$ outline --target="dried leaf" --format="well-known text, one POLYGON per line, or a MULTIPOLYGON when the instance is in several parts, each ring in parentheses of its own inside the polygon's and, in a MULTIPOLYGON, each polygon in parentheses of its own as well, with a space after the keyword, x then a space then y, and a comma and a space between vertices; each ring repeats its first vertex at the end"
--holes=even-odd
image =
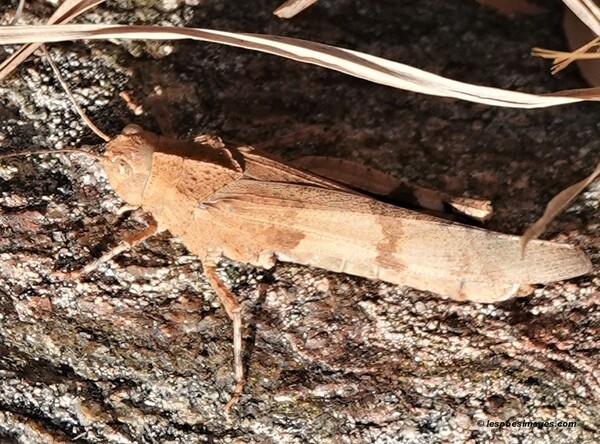
POLYGON ((288 0, 276 9, 273 14, 279 17, 288 19, 293 17, 318 1, 316 0, 288 0))
POLYGON ((565 208, 590 184, 600 175, 600 162, 593 173, 583 180, 567 188, 554 197, 548 204, 542 217, 529 227, 522 236, 521 241, 522 251, 523 255, 526 247, 530 240, 537 238, 545 231, 547 225, 565 208))
POLYGON ((196 28, 182 28, 153 26, 103 25, 82 25, 22 26, 0 28, 0 44, 37 43, 58 42, 85 39, 135 39, 166 40, 189 39, 219 43, 231 46, 245 48, 327 68, 376 83, 420 93, 460 99, 489 105, 520 108, 533 108, 553 106, 587 100, 600 100, 600 89, 573 90, 543 95, 538 95, 464 83, 446 78, 396 62, 359 52, 309 41, 279 36, 228 32, 196 28))

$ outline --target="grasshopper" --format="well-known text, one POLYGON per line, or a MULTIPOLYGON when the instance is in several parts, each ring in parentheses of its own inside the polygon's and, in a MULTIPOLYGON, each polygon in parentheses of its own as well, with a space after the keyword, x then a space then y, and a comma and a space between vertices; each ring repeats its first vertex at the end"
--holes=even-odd
POLYGON ((186 247, 201 260, 206 278, 218 296, 233 324, 234 365, 237 384, 226 411, 238 400, 244 385, 242 354, 242 310, 235 296, 218 277, 215 268, 222 257, 259 267, 270 268, 278 261, 291 262, 411 287, 456 300, 486 303, 499 302, 516 296, 531 284, 559 281, 589 273, 591 262, 579 248, 553 242, 533 240, 522 257, 520 237, 484 230, 385 203, 342 184, 279 162, 251 147, 226 144, 218 137, 205 135, 188 140, 157 136, 135 125, 128 125, 121 134, 108 142, 100 161, 111 186, 129 207, 140 208, 151 214, 155 222, 146 229, 123 240, 120 245, 70 277, 82 276, 104 262, 160 232, 167 231, 181 239, 186 247))

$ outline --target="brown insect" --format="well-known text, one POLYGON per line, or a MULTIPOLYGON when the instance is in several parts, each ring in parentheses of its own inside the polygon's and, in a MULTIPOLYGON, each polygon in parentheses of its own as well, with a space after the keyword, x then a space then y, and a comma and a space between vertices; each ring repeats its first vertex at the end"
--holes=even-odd
POLYGON ((308 265, 430 291, 453 299, 480 302, 497 302, 516 296, 519 289, 530 284, 562 280, 590 272, 591 264, 580 248, 544 241, 532 241, 522 258, 519 237, 486 231, 385 204, 336 183, 277 162, 247 147, 227 146, 217 137, 201 136, 191 141, 159 137, 136 126, 128 126, 121 135, 108 143, 102 163, 112 187, 128 204, 140 207, 154 216, 157 225, 126 242, 131 246, 153 234, 165 230, 180 238, 189 250, 201 259, 206 277, 218 295, 234 326, 235 373, 238 384, 232 401, 238 397, 243 385, 241 308, 235 297, 216 276, 215 267, 221 257, 261 267, 272 267, 277 260, 308 265))

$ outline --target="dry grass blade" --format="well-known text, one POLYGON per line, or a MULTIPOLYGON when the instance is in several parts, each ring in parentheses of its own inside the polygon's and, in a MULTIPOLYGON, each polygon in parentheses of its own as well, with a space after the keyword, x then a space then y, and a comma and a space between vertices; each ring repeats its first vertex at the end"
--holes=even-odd
MULTIPOLYGON (((599 46, 600 39, 597 38, 571 52, 564 52, 545 49, 536 47, 532 49, 532 55, 540 57, 555 60, 551 69, 553 75, 565 68, 574 61, 579 60, 600 58, 600 54, 596 53, 590 53, 589 51, 599 46)), ((595 4, 594 0, 563 0, 563 2, 596 36, 600 36, 600 8, 595 4)))
POLYGON ((593 53, 587 52, 600 45, 600 37, 597 37, 588 43, 578 48, 572 52, 566 52, 550 50, 536 47, 532 49, 532 55, 548 59, 553 59, 554 61, 551 71, 552 74, 555 74, 567 67, 568 65, 577 60, 588 59, 595 59, 600 58, 600 53, 593 53))
MULTIPOLYGON (((47 24, 57 24, 66 23, 90 9, 105 1, 106 0, 65 0, 57 9, 48 20, 47 24)), ((0 80, 7 76, 41 45, 41 43, 27 44, 20 48, 0 65, 0 80)), ((19 13, 18 9, 15 18, 19 13)), ((20 3, 19 8, 22 8, 20 3)))
MULTIPOLYGON (((532 54, 544 58, 555 59, 551 72, 555 74, 577 60, 600 58, 600 53, 593 53, 588 51, 597 50, 600 45, 600 9, 593 0, 562 0, 565 4, 597 37, 586 44, 571 52, 554 51, 533 47, 532 54)), ((585 179, 567 188, 554 197, 548 204, 541 218, 539 219, 526 230, 521 239, 522 253, 524 255, 526 247, 529 241, 538 237, 544 232, 548 224, 565 208, 592 182, 600 175, 600 164, 598 164, 594 172, 585 179)))
POLYGON ((288 0, 276 9, 273 14, 279 17, 288 19, 293 17, 318 1, 316 0, 288 0))
POLYGON ((583 180, 567 188, 554 197, 548 204, 542 217, 539 219, 526 230, 521 239, 522 253, 524 254, 526 247, 530 240, 537 238, 545 231, 547 225, 565 208, 589 185, 600 175, 600 162, 593 173, 583 180))
POLYGON ((595 34, 600 36, 600 8, 595 4, 594 0, 563 0, 563 2, 574 14, 578 16, 580 20, 586 24, 595 34))
POLYGON ((133 39, 166 40, 189 39, 212 42, 267 53, 294 60, 323 67, 373 82, 397 88, 430 95, 448 97, 495 106, 522 108, 535 108, 553 106, 587 100, 600 100, 600 90, 595 89, 564 91, 552 94, 538 95, 470 84, 449 79, 406 65, 359 52, 309 41, 279 36, 228 32, 196 28, 177 28, 153 26, 109 25, 53 25, 51 26, 28 26, 8 27, 0 30, 0 44, 43 43, 79 40, 104 39, 133 39))

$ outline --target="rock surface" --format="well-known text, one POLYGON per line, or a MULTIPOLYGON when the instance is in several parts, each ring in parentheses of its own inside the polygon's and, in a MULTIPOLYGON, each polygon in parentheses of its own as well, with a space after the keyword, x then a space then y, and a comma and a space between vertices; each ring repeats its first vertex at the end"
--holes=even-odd
MULTIPOLYGON (((146 215, 118 216, 121 201, 112 193, 98 165, 85 155, 44 155, 2 160, 0 170, 0 442, 163 443, 265 443, 598 442, 600 438, 599 302, 599 185, 592 186, 551 228, 547 238, 582 245, 594 263, 594 274, 570 281, 539 287, 532 296, 493 306, 451 302, 415 290, 283 263, 268 271, 224 261, 219 274, 244 303, 247 387, 229 419, 222 413, 233 387, 231 325, 202 275, 201 265, 177 239, 162 234, 107 264, 85 278, 68 280, 53 272, 80 268, 147 222, 146 215), (478 421, 575 421, 576 427, 487 427, 478 421)), ((489 228, 517 234, 540 215, 549 197, 592 171, 599 149, 598 104, 581 104, 531 111, 495 108, 399 91, 275 57, 207 43, 77 43, 53 45, 52 53, 74 93, 96 124, 114 136, 130 121, 158 131, 155 117, 165 109, 176 133, 182 137, 208 133, 245 144, 257 144, 288 160, 309 153, 354 159, 448 193, 484 196, 493 200, 496 212, 489 228), (118 95, 124 91, 147 112, 137 116, 118 95)), ((528 56, 531 46, 563 47, 560 1, 537 15, 505 18, 474 2, 323 0, 289 22, 270 15, 279 1, 202 1, 110 2, 85 15, 82 21, 182 25, 293 36, 355 49, 405 63, 463 81, 534 92, 548 92, 584 86, 574 69, 550 77, 548 63, 528 56)), ((4 152, 98 144, 97 139, 81 124, 45 61, 34 56, 0 86, 0 146, 4 152)), ((23 20, 29 22, 51 15, 49 4, 31 1, 23 20)), ((3 21, 8 23, 11 11, 3 5, 3 21)))

